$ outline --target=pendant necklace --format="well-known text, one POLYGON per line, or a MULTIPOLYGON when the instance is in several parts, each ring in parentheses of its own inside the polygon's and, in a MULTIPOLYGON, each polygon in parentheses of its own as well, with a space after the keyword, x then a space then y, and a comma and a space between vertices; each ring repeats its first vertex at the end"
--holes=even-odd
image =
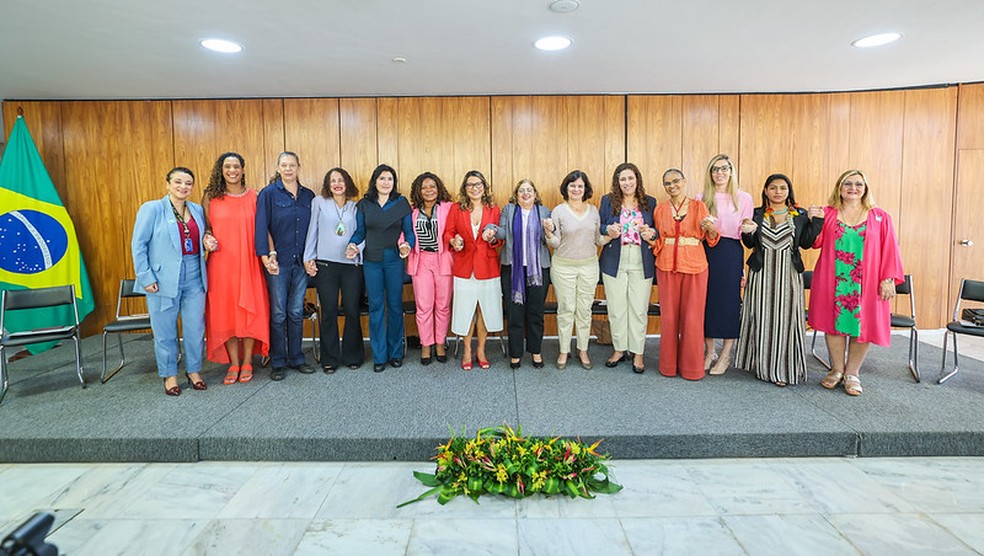
POLYGON ((183 236, 183 251, 190 254, 193 248, 190 230, 183 216, 184 211, 187 210, 187 206, 183 207, 182 213, 178 212, 172 201, 169 200, 174 216, 182 226, 183 236))
POLYGON ((682 221, 685 218, 686 214, 681 215, 680 212, 685 204, 687 203, 688 199, 687 197, 684 197, 679 206, 674 205, 672 200, 670 200, 671 207, 673 212, 673 219, 678 222, 682 221))

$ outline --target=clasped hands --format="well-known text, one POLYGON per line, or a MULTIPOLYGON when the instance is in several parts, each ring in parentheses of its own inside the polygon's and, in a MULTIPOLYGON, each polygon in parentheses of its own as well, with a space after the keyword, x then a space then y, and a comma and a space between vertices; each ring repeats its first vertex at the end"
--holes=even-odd
POLYGON ((218 248, 218 240, 214 237, 210 231, 206 231, 203 237, 202 241, 202 245, 207 252, 215 252, 218 248))

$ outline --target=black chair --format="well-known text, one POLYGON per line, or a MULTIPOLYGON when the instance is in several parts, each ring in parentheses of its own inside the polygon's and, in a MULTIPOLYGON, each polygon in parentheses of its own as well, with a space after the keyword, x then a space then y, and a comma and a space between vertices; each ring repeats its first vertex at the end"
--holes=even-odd
POLYGON ((957 373, 959 364, 957 344, 957 335, 964 334, 980 337, 984 337, 984 327, 961 323, 961 301, 984 302, 984 282, 974 280, 962 279, 952 321, 947 324, 944 335, 942 364, 938 384, 941 384, 957 373), (954 367, 952 371, 945 374, 947 341, 948 337, 952 332, 954 336, 953 341, 954 367))
MULTIPOLYGON (((816 350, 817 330, 814 330, 811 345, 811 353, 815 360, 816 360, 827 369, 831 369, 831 365, 821 357, 816 350)), ((802 273, 803 284, 804 286, 804 291, 808 291, 811 289, 813 274, 813 270, 807 270, 802 273)), ((805 319, 808 319, 808 304, 805 309, 805 319)))
POLYGON ((920 382, 920 375, 918 369, 918 332, 916 326, 916 314, 911 275, 906 274, 902 283, 896 285, 896 293, 900 295, 904 295, 908 296, 910 304, 910 310, 909 315, 898 314, 894 313, 891 314, 891 328, 904 328, 909 329, 910 333, 909 344, 908 367, 912 376, 917 383, 920 382))
POLYGON ((141 289, 135 287, 135 280, 129 279, 123 279, 120 283, 115 320, 104 326, 102 335, 103 339, 101 383, 105 383, 118 373, 126 364, 122 341, 122 333, 143 332, 152 330, 149 314, 145 313, 122 313, 124 301, 145 298, 145 292, 141 289), (119 364, 112 372, 108 372, 107 361, 107 342, 109 334, 116 334, 120 356, 119 364))
POLYGON ((0 299, 0 355, 0 381, 2 385, 0 392, 0 403, 8 390, 8 378, 6 370, 6 348, 71 339, 75 341, 76 372, 82 387, 85 388, 86 382, 82 361, 79 320, 74 285, 68 285, 46 288, 18 290, 4 290, 0 299), (34 329, 20 332, 8 333, 4 323, 8 312, 28 309, 71 306, 75 324, 34 329))

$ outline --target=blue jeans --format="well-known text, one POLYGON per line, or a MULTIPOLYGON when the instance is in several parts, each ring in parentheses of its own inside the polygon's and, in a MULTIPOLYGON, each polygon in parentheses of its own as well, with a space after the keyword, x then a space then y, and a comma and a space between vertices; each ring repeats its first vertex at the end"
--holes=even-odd
POLYGON ((269 294, 271 327, 270 332, 270 355, 272 367, 298 367, 306 361, 302 350, 304 300, 308 282, 308 277, 302 265, 292 263, 281 265, 279 275, 266 275, 269 294))
POLYGON ((384 260, 380 262, 364 261, 364 272, 369 308, 369 332, 374 364, 381 364, 390 360, 404 357, 404 341, 405 331, 402 296, 404 271, 404 261, 400 258, 397 249, 387 249, 384 253, 384 260))
POLYGON ((154 340, 154 350, 159 376, 165 378, 177 375, 178 357, 179 351, 177 327, 179 313, 182 323, 186 356, 185 365, 188 373, 199 373, 202 368, 205 326, 204 312, 205 308, 205 290, 202 283, 200 258, 198 254, 182 256, 177 298, 162 297, 158 294, 147 294, 146 299, 154 340))

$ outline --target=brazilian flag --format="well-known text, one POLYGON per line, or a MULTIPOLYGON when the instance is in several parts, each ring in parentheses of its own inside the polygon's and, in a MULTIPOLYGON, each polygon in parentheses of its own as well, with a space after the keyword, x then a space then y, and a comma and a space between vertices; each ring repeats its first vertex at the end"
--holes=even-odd
MULTIPOLYGON (((56 191, 22 116, 18 115, 0 164, 0 290, 30 289, 74 284, 80 320, 94 309, 93 294, 81 253, 74 226, 56 191)), ((9 332, 74 323, 74 318, 69 307, 17 311, 6 315, 4 324, 9 332)), ((34 353, 50 348, 52 344, 38 344, 27 347, 34 353)))

